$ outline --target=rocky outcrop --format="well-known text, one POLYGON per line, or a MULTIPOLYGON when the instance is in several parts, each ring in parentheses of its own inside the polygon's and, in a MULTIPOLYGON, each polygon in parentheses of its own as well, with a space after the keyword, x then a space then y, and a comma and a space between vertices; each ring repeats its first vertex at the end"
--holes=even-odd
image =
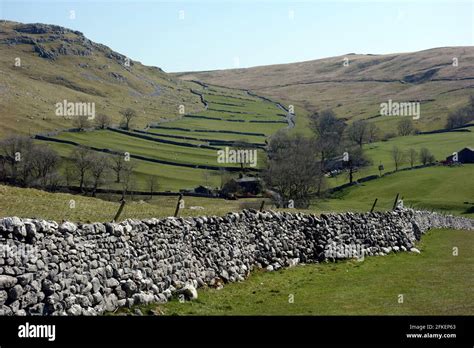
MULTIPOLYGON (((88 56, 92 56, 94 52, 99 52, 103 54, 108 58, 116 61, 123 66, 127 58, 123 55, 113 51, 105 45, 95 43, 85 37, 82 32, 72 30, 62 27, 54 25, 36 24, 18 24, 13 26, 13 31, 10 36, 0 40, 0 43, 11 45, 25 44, 32 45, 35 52, 41 57, 50 60, 55 60, 61 56, 78 56, 83 57, 88 56)), ((129 66, 134 66, 133 61, 129 61, 129 66)))
POLYGON ((415 243, 427 229, 444 227, 474 230, 474 220, 409 209, 383 213, 310 215, 298 213, 244 211, 220 217, 174 218, 123 221, 119 223, 95 223, 79 224, 12 217, 0 219, 0 315, 96 315, 125 306, 166 301, 176 294, 192 300, 197 297, 196 288, 204 286, 221 286, 226 282, 243 281, 253 268, 265 268, 270 271, 302 263, 317 262, 413 250, 415 243))

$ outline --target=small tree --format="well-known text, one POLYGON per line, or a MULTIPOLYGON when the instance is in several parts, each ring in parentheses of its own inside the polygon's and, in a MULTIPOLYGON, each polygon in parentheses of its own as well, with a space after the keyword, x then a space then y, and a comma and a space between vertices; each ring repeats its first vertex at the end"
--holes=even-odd
POLYGON ((415 132, 415 128, 413 124, 412 119, 405 117, 400 120, 397 125, 398 130, 398 134, 401 136, 405 136, 413 134, 415 132))
POLYGON ((319 163, 314 155, 313 151, 315 147, 312 140, 299 135, 291 137, 286 133, 279 133, 277 138, 272 137, 270 142, 268 156, 267 168, 264 174, 267 185, 277 191, 285 202, 290 200, 294 201, 296 207, 308 207, 311 193, 315 193, 320 186, 319 181, 325 179, 320 174, 319 163))
POLYGON ((435 161, 435 158, 427 148, 422 148, 420 151, 420 162, 424 165, 432 163, 435 161))
POLYGON ((370 143, 371 143, 377 140, 379 136, 380 129, 376 126, 376 124, 372 122, 369 122, 367 128, 367 142, 370 143))
POLYGON ((64 174, 63 174, 65 181, 66 186, 71 186, 73 182, 75 179, 75 169, 73 164, 69 163, 65 165, 64 170, 64 174))
POLYGON ((340 150, 342 140, 342 136, 346 125, 343 121, 337 118, 332 110, 326 110, 319 113, 314 113, 310 115, 309 120, 310 121, 309 126, 316 136, 316 141, 314 142, 314 150, 320 162, 319 169, 319 176, 317 194, 321 193, 322 186, 324 179, 325 168, 328 160, 337 154, 340 150))
POLYGON ((109 160, 107 156, 103 154, 93 153, 90 158, 91 163, 90 168, 90 173, 92 185, 92 196, 95 197, 97 190, 106 180, 107 174, 110 168, 110 164, 109 160))
POLYGON ((125 162, 125 163, 122 169, 122 178, 121 182, 122 192, 122 199, 125 199, 126 194, 135 186, 133 174, 134 166, 135 165, 130 162, 125 162))
POLYGON ((130 124, 133 119, 137 117, 137 115, 136 111, 130 108, 128 108, 120 112, 122 115, 124 120, 123 125, 124 123, 124 128, 128 130, 129 128, 130 130, 130 124))
POLYGON ((83 131, 86 129, 91 127, 91 124, 87 116, 78 116, 73 119, 73 126, 79 130, 79 131, 83 131))
POLYGON ((33 174, 36 179, 36 182, 40 187, 45 188, 52 185, 57 179, 57 173, 56 171, 59 164, 60 156, 52 149, 48 146, 44 146, 36 145, 33 149, 31 158, 32 164, 32 168, 33 174))
POLYGON ((398 171, 399 167, 402 163, 404 159, 404 157, 403 153, 397 146, 393 146, 392 150, 391 151, 391 156, 395 166, 395 170, 398 171))
POLYGON ((33 143, 30 137, 14 135, 0 142, 0 154, 2 158, 5 173, 4 174, 5 178, 9 177, 13 183, 17 183, 27 185, 26 181, 29 181, 29 174, 31 171, 31 166, 29 162, 30 154, 33 147, 33 143))
POLYGON ((102 113, 97 115, 96 122, 97 127, 98 127, 101 129, 105 129, 111 125, 111 118, 107 115, 102 113))
POLYGON ((154 198, 153 197, 153 193, 158 189, 158 179, 156 176, 152 175, 151 175, 147 177, 147 182, 150 194, 150 199, 154 198))
POLYGON ((116 178, 115 182, 120 184, 121 178, 121 174, 123 170, 126 165, 125 156, 125 154, 117 154, 119 155, 114 155, 112 156, 111 165, 111 169, 115 172, 116 178))
POLYGON ((412 148, 410 148, 407 152, 407 156, 409 160, 410 164, 410 167, 413 168, 415 164, 416 160, 418 156, 418 154, 416 150, 412 148))
POLYGON ((81 146, 73 150, 71 155, 74 167, 76 171, 79 183, 79 188, 81 192, 83 192, 87 177, 86 176, 89 169, 91 168, 93 159, 92 152, 93 151, 81 146))
POLYGON ((348 171, 349 181, 351 184, 353 181, 353 176, 356 171, 360 168, 368 165, 372 162, 366 155, 361 147, 357 146, 352 148, 348 150, 348 160, 345 165, 348 171))
POLYGON ((347 132, 349 139, 360 147, 363 145, 367 138, 368 128, 368 122, 364 120, 359 120, 352 123, 352 124, 347 127, 347 132))

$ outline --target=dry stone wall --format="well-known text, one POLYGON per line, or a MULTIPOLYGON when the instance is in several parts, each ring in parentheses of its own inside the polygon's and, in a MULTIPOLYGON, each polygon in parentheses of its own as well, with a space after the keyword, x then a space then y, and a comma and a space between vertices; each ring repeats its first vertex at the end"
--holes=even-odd
POLYGON ((417 251, 413 245, 427 229, 444 227, 474 230, 474 220, 429 212, 404 209, 390 212, 329 214, 320 216, 297 213, 244 211, 220 217, 172 218, 124 221, 120 223, 103 223, 79 224, 12 217, 0 219, 0 315, 96 315, 125 306, 155 302, 165 302, 180 291, 190 298, 195 297, 195 288, 244 280, 253 268, 265 268, 270 271, 303 263, 317 262, 406 251, 417 251))

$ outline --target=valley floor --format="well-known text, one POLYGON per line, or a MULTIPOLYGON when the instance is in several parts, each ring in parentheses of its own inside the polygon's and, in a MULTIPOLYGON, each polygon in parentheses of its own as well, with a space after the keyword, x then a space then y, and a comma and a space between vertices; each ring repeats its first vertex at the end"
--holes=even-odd
MULTIPOLYGON (((355 211, 366 212, 370 210, 374 200, 378 198, 375 210, 391 210, 397 193, 404 198, 405 206, 412 206, 418 209, 429 209, 462 216, 474 218, 474 164, 455 167, 438 166, 400 172, 348 188, 327 198, 314 200, 309 209, 300 211, 308 213, 355 211)), ((61 193, 50 193, 34 189, 27 189, 0 185, 0 217, 14 216, 80 222, 102 222, 112 220, 119 207, 119 196, 114 197, 109 201, 101 199, 61 193)), ((254 198, 250 199, 230 200, 196 197, 185 197, 185 207, 180 212, 180 216, 221 215, 246 208, 258 209, 262 199, 254 198)), ((176 207, 178 196, 155 196, 151 199, 147 196, 135 196, 133 201, 129 199, 119 220, 173 216, 176 207)), ((272 209, 271 202, 266 201, 265 209, 272 209)))

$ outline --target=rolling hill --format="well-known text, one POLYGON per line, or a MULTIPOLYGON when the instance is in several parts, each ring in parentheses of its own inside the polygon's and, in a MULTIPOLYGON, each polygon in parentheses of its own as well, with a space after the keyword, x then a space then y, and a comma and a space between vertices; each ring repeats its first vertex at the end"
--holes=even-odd
POLYGON ((8 21, 0 21, 0 111, 2 126, 0 130, 0 137, 14 133, 35 133, 72 127, 72 120, 55 115, 55 104, 64 100, 71 102, 94 102, 96 114, 103 113, 109 116, 116 124, 121 120, 120 111, 128 107, 135 109, 138 114, 135 126, 141 126, 164 119, 171 119, 179 116, 179 106, 184 105, 186 112, 201 111, 204 107, 198 95, 192 94, 190 84, 175 78, 155 67, 145 66, 124 56, 101 44, 96 43, 88 39, 80 32, 53 25, 39 24, 24 24, 8 21))
POLYGON ((306 122, 304 118, 305 114, 331 107, 339 117, 349 120, 367 119, 375 123, 384 131, 393 131, 398 118, 388 116, 380 117, 380 104, 389 100, 401 102, 421 101, 421 118, 414 123, 421 130, 432 130, 441 128, 445 125, 447 114, 452 110, 467 103, 469 95, 474 94, 474 47, 444 47, 415 52, 383 55, 361 54, 352 54, 296 63, 224 70, 180 73, 175 75, 185 80, 197 80, 212 84, 235 88, 249 89, 256 93, 273 98, 304 109, 299 118, 297 113, 297 129, 304 130, 306 122))

